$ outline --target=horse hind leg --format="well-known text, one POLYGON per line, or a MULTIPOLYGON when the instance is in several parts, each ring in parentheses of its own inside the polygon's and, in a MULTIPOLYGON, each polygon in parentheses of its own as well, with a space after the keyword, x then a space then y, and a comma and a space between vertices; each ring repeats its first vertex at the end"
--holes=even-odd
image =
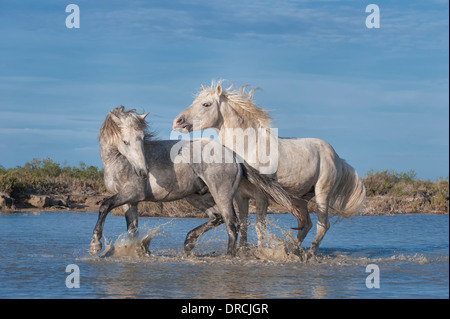
MULTIPOLYGON (((237 216, 234 209, 233 201, 239 186, 242 176, 242 172, 239 165, 234 172, 230 170, 226 171, 223 170, 224 166, 221 165, 215 167, 221 170, 222 176, 230 177, 234 175, 234 178, 226 178, 218 180, 217 175, 218 177, 217 171, 211 170, 215 174, 203 176, 203 180, 208 187, 213 198, 222 217, 225 224, 227 235, 228 233, 228 245, 227 254, 230 256, 236 256, 236 245, 239 232, 239 224, 237 216)), ((226 167, 230 168, 232 167, 228 166, 226 167)))
POLYGON ((235 197, 236 202, 238 207, 239 218, 240 224, 240 247, 247 247, 247 238, 248 220, 249 202, 249 198, 238 192, 235 197))
POLYGON ((237 240, 239 233, 239 224, 238 219, 235 212, 233 204, 233 196, 225 196, 221 197, 216 195, 215 198, 216 203, 225 224, 226 230, 228 237, 228 244, 227 255, 234 257, 236 254, 236 246, 237 240))
POLYGON ((210 219, 205 223, 189 231, 185 239, 184 246, 184 250, 186 255, 191 255, 197 241, 200 236, 211 229, 218 226, 224 222, 222 218, 211 194, 209 192, 201 195, 195 194, 185 198, 190 204, 199 209, 206 212, 210 219))
POLYGON ((255 225, 258 241, 258 245, 261 245, 263 241, 263 237, 265 233, 266 225, 266 214, 268 206, 268 199, 258 188, 245 179, 242 179, 235 197, 238 208, 240 227, 240 247, 247 247, 247 241, 248 218, 249 206, 249 199, 252 198, 255 200, 256 212, 256 225, 255 225))
MULTIPOLYGON (((184 249, 185 253, 187 256, 192 255, 192 251, 195 247, 195 244, 200 236, 211 229, 216 227, 220 225, 224 222, 222 217, 219 215, 214 213, 212 217, 205 223, 199 226, 188 232, 184 244, 184 249)), ((209 210, 214 210, 213 208, 209 210)))
POLYGON ((317 224, 317 230, 316 235, 308 251, 307 256, 310 257, 314 255, 330 225, 328 218, 329 194, 323 192, 316 194, 316 201, 318 208, 317 215, 318 219, 317 224))
POLYGON ((237 220, 232 201, 227 204, 220 203, 213 207, 207 210, 208 215, 210 216, 210 220, 192 230, 187 234, 184 245, 185 253, 186 255, 190 255, 192 251, 195 246, 195 243, 201 235, 207 231, 220 225, 225 222, 226 226, 226 230, 229 238, 228 245, 227 254, 232 256, 236 256, 236 243, 238 235, 239 229, 239 224, 237 220), (216 212, 221 212, 221 215, 220 215, 216 212))
POLYGON ((225 223, 226 229, 228 236, 228 244, 227 255, 234 257, 236 254, 236 243, 239 232, 239 223, 236 216, 233 205, 232 201, 228 202, 230 203, 224 204, 218 204, 219 207, 222 213, 223 219, 225 223))
POLYGON ((309 212, 308 211, 308 203, 305 199, 301 199, 299 200, 294 200, 296 206, 302 215, 305 222, 303 228, 300 228, 301 226, 301 222, 302 221, 298 220, 299 228, 298 232, 297 237, 297 242, 300 247, 306 236, 309 232, 312 227, 312 224, 309 212))
POLYGON ((256 227, 255 225, 257 236, 258 246, 262 245, 264 241, 264 236, 266 232, 266 218, 268 206, 268 201, 267 197, 262 194, 259 195, 261 196, 255 196, 256 216, 256 227))

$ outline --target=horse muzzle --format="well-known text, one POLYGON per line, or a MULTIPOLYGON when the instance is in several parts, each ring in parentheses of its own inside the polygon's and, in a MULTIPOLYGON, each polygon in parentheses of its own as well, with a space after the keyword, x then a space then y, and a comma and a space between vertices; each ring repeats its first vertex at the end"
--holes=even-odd
POLYGON ((173 122, 173 130, 178 131, 184 133, 189 133, 192 129, 192 125, 186 122, 185 118, 182 116, 175 118, 173 122))
POLYGON ((143 179, 147 179, 148 177, 148 170, 144 169, 139 169, 135 170, 136 174, 143 179))

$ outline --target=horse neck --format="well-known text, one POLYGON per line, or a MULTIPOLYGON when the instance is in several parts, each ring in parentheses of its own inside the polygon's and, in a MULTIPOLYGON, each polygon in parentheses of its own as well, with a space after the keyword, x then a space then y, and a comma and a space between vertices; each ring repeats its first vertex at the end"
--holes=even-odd
POLYGON ((230 106, 226 105, 226 107, 222 108, 222 124, 218 127, 219 131, 218 133, 220 141, 223 145, 231 149, 248 162, 252 167, 259 168, 258 145, 262 145, 260 143, 266 142, 271 135, 270 129, 261 127, 256 121, 242 118, 230 106), (254 142, 245 143, 243 147, 238 147, 237 143, 243 143, 244 136, 239 137, 239 134, 243 133, 244 135, 253 133, 254 133, 254 142), (266 136, 261 134, 262 130, 266 132, 266 136), (234 143, 233 139, 237 140, 234 143))
POLYGON ((100 155, 104 168, 105 172, 111 169, 111 168, 118 160, 122 160, 124 157, 123 155, 119 153, 117 147, 109 145, 106 144, 101 142, 100 145, 100 155))

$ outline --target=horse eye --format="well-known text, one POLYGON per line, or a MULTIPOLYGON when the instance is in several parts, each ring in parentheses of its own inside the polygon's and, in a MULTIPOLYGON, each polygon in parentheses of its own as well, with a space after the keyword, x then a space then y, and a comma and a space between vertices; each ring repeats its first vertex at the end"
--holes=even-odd
POLYGON ((203 103, 202 106, 207 107, 211 106, 211 103, 203 103))
POLYGON ((129 145, 129 142, 124 140, 125 141, 123 141, 125 145, 129 145))

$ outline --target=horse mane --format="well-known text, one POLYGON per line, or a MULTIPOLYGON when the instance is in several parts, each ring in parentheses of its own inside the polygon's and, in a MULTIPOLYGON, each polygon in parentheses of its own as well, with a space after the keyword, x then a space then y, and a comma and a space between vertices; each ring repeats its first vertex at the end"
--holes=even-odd
POLYGON ((140 130, 144 131, 144 143, 150 143, 155 134, 153 132, 149 132, 147 122, 143 119, 137 114, 135 109, 125 111, 123 105, 114 109, 108 113, 100 129, 99 135, 98 140, 99 138, 100 143, 104 143, 110 145, 117 145, 121 138, 121 132, 123 128, 119 127, 113 119, 113 116, 119 117, 128 116, 131 120, 131 126, 126 129, 131 129, 140 130))
MULTIPOLYGON (((260 108, 256 106, 253 100, 253 93, 260 88, 254 88, 247 92, 248 85, 244 85, 237 89, 233 89, 232 85, 222 92, 222 96, 226 99, 231 108, 235 111, 243 123, 249 124, 253 124, 257 127, 269 129, 271 124, 272 120, 267 110, 260 108)), ((221 80, 216 84, 212 83, 211 88, 214 89, 221 84, 221 80)))

